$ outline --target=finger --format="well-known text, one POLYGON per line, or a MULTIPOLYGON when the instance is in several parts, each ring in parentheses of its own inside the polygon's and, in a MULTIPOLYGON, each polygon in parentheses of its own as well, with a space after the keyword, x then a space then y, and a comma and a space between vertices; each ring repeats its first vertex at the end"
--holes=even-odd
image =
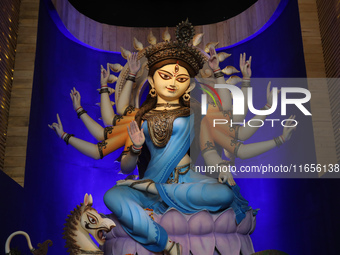
POLYGON ((58 113, 57 115, 58 124, 61 126, 62 126, 62 124, 58 113))
POLYGON ((211 58, 213 55, 213 51, 211 50, 213 50, 211 46, 209 49, 209 52, 211 58))
POLYGON ((134 124, 134 121, 130 122, 130 128, 131 134, 134 134, 136 132, 134 124))
POLYGON ((267 95, 271 94, 270 93, 271 82, 270 80, 267 86, 267 95))
POLYGON ((136 134, 139 130, 139 129, 136 121, 131 122, 133 123, 133 129, 135 130, 133 130, 136 134))
POLYGON ((242 64, 242 54, 241 52, 239 62, 241 68, 242 64))
POLYGON ((222 179, 219 177, 218 179, 219 183, 222 183, 222 179))
POLYGON ((246 57, 246 53, 244 51, 243 56, 243 65, 245 65, 246 57))
POLYGON ((249 67, 251 67, 252 56, 250 56, 249 61, 249 67))
POLYGON ((108 64, 107 62, 107 71, 106 69, 108 75, 110 72, 109 62, 108 64))

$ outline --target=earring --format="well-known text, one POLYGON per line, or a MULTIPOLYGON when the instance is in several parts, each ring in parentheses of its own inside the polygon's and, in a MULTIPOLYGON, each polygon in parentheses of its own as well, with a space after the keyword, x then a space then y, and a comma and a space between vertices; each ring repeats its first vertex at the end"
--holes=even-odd
POLYGON ((155 88, 151 88, 149 92, 150 96, 154 98, 154 96, 155 98, 157 94, 155 88))
POLYGON ((186 91, 184 95, 183 96, 183 100, 185 101, 189 101, 190 99, 190 94, 186 91))

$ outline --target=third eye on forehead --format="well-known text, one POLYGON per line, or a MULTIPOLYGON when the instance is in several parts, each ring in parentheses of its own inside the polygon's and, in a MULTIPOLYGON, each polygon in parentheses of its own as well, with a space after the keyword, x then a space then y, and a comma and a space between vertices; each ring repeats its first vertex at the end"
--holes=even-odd
POLYGON ((160 70, 159 71, 167 74, 171 76, 172 77, 180 76, 181 75, 188 76, 188 77, 190 76, 185 73, 178 72, 178 73, 173 72, 173 73, 170 72, 166 70, 162 69, 160 70))

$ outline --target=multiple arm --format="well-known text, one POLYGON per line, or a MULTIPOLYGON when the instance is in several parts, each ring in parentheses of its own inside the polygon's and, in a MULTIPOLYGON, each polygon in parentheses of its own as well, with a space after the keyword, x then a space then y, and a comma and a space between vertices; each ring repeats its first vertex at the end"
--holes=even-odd
MULTIPOLYGON (((126 80, 126 82, 118 100, 116 105, 117 113, 121 115, 124 113, 125 109, 129 106, 133 84, 133 80, 126 80)), ((136 53, 132 53, 130 57, 128 59, 127 58, 131 77, 132 76, 136 76, 136 75, 139 70, 141 65, 139 60, 138 62, 138 54, 136 53)))
MULTIPOLYGON (((109 93, 100 93, 101 95, 101 103, 100 101, 101 114, 104 124, 108 126, 108 125, 112 125, 112 121, 115 115, 113 108, 111 104, 111 99, 110 101, 109 93)), ((110 71, 109 62, 107 65, 107 69, 105 70, 102 65, 101 68, 101 89, 105 89, 106 88, 108 89, 107 83, 110 75, 110 71)))
MULTIPOLYGON (((251 63, 252 57, 250 56, 249 60, 246 61, 246 54, 244 53, 242 54, 240 54, 240 69, 243 76, 241 88, 242 91, 245 99, 246 98, 248 97, 248 89, 246 88, 250 87, 250 79, 252 74, 251 67, 251 63)), ((242 122, 245 118, 247 114, 248 108, 248 101, 246 100, 244 100, 244 107, 245 111, 243 115, 233 115, 233 121, 236 122, 242 122)))
MULTIPOLYGON (((211 48, 209 48, 210 57, 208 61, 208 63, 210 67, 213 71, 217 81, 217 84, 225 84, 226 82, 219 66, 219 60, 216 51, 212 46, 211 48)), ((223 111, 227 112, 232 110, 232 99, 230 91, 226 89, 216 89, 216 90, 220 97, 222 102, 222 107, 223 111)))

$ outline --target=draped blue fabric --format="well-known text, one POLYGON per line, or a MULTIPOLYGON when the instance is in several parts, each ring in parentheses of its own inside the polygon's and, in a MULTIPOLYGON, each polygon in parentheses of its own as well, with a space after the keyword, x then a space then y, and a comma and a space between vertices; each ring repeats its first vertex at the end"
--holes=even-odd
POLYGON ((151 159, 149 163, 143 179, 152 179, 156 183, 165 183, 167 180, 170 174, 178 164, 187 152, 190 146, 191 142, 190 132, 193 132, 193 124, 194 118, 189 116, 190 117, 180 117, 175 119, 173 125, 173 131, 171 137, 169 141, 165 147, 156 147, 152 142, 148 132, 147 121, 144 121, 143 124, 144 132, 146 140, 146 144, 151 154, 151 159))
MULTIPOLYGON (((194 115, 186 117, 179 117, 174 120, 172 135, 167 145, 161 148, 154 145, 151 140, 148 129, 147 121, 143 122, 143 127, 147 145, 151 155, 151 160, 148 166, 147 170, 143 179, 151 179, 156 182, 156 187, 162 199, 168 207, 173 207, 184 213, 194 213, 200 210, 208 210, 213 212, 232 207, 236 214, 237 223, 240 223, 245 216, 245 212, 250 209, 247 202, 242 196, 239 191, 239 186, 230 187, 224 184, 219 184, 216 179, 203 175, 191 169, 186 175, 180 175, 178 183, 165 184, 171 173, 173 173, 175 168, 187 152, 194 136, 193 131, 194 115)), ((167 207, 158 208, 160 212, 164 212, 167 207)))
POLYGON ((179 176, 178 183, 167 183, 168 178, 188 151, 194 135, 192 135, 193 129, 194 115, 184 117, 179 117, 174 120, 172 134, 170 139, 165 147, 158 147, 154 145, 149 134, 148 126, 145 120, 142 126, 144 131, 146 144, 151 154, 151 158, 143 179, 152 179, 155 183, 159 195, 153 195, 143 191, 135 190, 127 186, 116 186, 109 190, 105 195, 104 200, 106 205, 116 216, 127 233, 146 248, 152 251, 157 252, 164 250, 168 236, 165 230, 160 225, 156 223, 145 213, 144 209, 149 208, 158 213, 163 213, 168 209, 172 207, 184 213, 194 213, 203 210, 215 212, 233 208, 236 215, 236 222, 239 224, 245 216, 245 212, 250 209, 247 201, 240 195, 238 186, 230 187, 225 184, 220 184, 216 179, 206 176, 194 171, 192 166, 185 174, 179 176))

